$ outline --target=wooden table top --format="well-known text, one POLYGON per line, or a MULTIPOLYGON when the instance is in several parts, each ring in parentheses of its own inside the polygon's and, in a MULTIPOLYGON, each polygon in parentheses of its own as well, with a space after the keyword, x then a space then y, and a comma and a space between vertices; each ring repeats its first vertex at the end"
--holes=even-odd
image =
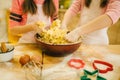
MULTIPOLYGON (((113 65, 113 71, 110 71, 104 74, 100 73, 98 74, 101 76, 107 79, 108 80, 120 80, 120 45, 84 45, 82 44, 79 49, 75 52, 67 56, 63 57, 54 57, 45 55, 43 61, 42 79, 43 80, 80 80, 80 77, 84 75, 83 73, 84 69, 88 70, 89 71, 94 71, 92 64, 94 60, 99 60, 107 62, 113 65), (82 60, 85 64, 85 66, 83 68, 79 69, 72 68, 69 66, 68 65, 68 61, 72 59, 78 59, 82 60)), ((1 80, 27 80, 26 78, 26 74, 23 70, 20 64, 19 65, 19 60, 22 55, 26 54, 32 56, 32 55, 36 55, 40 56, 40 57, 42 61, 42 52, 40 48, 35 44, 15 44, 14 56, 12 61, 7 62, 3 63, 0 63, 0 76, 1 80), (3 73, 4 71, 4 75, 3 73)), ((95 80, 96 76, 87 76, 89 77, 93 80, 95 80)), ((97 64, 98 67, 102 68, 104 67, 101 65, 97 64)), ((105 69, 107 67, 105 66, 104 66, 105 69)), ((32 78, 30 79, 32 80, 32 78)), ((36 80, 35 78, 34 80, 36 80)))

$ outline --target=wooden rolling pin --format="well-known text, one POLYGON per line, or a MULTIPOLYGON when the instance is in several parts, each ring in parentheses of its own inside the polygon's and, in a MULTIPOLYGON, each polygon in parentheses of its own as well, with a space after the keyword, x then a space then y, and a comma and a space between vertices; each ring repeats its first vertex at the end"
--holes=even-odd
POLYGON ((3 43, 2 41, 1 46, 1 52, 7 52, 8 49, 7 48, 4 41, 3 43))

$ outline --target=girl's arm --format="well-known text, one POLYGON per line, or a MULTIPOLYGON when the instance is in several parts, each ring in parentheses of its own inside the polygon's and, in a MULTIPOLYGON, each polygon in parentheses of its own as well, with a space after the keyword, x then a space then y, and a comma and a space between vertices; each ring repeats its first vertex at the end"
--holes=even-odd
POLYGON ((81 27, 78 28, 78 34, 81 35, 89 33, 97 30, 100 29, 111 26, 112 24, 112 20, 108 15, 104 14, 105 15, 102 15, 93 20, 86 24, 81 27))
POLYGON ((69 41, 73 42, 77 41, 80 36, 85 34, 90 33, 97 30, 107 27, 112 25, 112 20, 108 15, 104 14, 105 15, 102 15, 93 20, 86 24, 75 29, 68 34, 66 35, 66 39, 69 41))
POLYGON ((37 30, 37 28, 38 26, 34 24, 29 24, 27 25, 17 26, 10 28, 10 31, 12 35, 16 35, 25 33, 33 30, 37 30))
MULTIPOLYGON (((25 27, 24 25, 26 24, 27 14, 23 14, 22 9, 22 4, 24 0, 12 0, 12 5, 10 9, 9 22, 9 30, 11 34, 16 35, 23 33, 27 31, 27 26, 25 27)), ((29 28, 28 30, 30 30, 29 28)))
POLYGON ((66 39, 68 39, 68 40, 73 42, 78 40, 78 38, 82 35, 95 31, 103 28, 108 27, 117 22, 120 17, 120 0, 110 0, 110 1, 107 7, 105 14, 102 15, 96 18, 88 23, 84 25, 79 27, 80 28, 77 28, 72 31, 67 35, 66 34, 66 39))
POLYGON ((80 12, 81 8, 81 4, 82 4, 81 0, 74 0, 74 1, 71 6, 66 12, 63 19, 61 27, 61 29, 66 29, 68 24, 72 18, 73 17, 78 13, 80 12))

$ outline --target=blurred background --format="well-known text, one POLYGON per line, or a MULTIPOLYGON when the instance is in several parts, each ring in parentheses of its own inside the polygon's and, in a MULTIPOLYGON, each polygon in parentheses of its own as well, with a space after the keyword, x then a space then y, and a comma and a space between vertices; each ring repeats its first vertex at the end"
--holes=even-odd
POLYGON ((0 0, 0 42, 3 41, 7 42, 8 41, 7 34, 7 20, 8 22, 7 18, 8 20, 7 15, 8 17, 7 13, 11 5, 11 1, 13 0, 0 0))
MULTIPOLYGON (((8 42, 8 20, 9 12, 11 5, 11 1, 13 0, 0 0, 0 42, 8 42)), ((111 26, 108 30, 108 33, 110 44, 120 44, 120 18, 119 21, 115 24, 111 26)), ((64 14, 74 0, 59 0, 59 9, 60 7, 59 12, 59 19, 62 20, 63 18, 64 14)), ((78 16, 80 16, 79 13, 77 16, 72 19, 70 20, 72 20, 69 25, 69 29, 72 30, 75 26, 78 20, 78 16)))

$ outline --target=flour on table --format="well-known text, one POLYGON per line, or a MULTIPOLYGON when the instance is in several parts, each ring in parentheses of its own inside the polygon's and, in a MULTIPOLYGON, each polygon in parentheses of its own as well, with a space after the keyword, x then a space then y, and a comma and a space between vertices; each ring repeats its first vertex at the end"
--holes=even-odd
POLYGON ((70 68, 63 64, 59 64, 61 65, 58 65, 54 67, 44 70, 42 76, 43 74, 43 80, 77 80, 78 75, 76 71, 75 70, 75 69, 70 68))

